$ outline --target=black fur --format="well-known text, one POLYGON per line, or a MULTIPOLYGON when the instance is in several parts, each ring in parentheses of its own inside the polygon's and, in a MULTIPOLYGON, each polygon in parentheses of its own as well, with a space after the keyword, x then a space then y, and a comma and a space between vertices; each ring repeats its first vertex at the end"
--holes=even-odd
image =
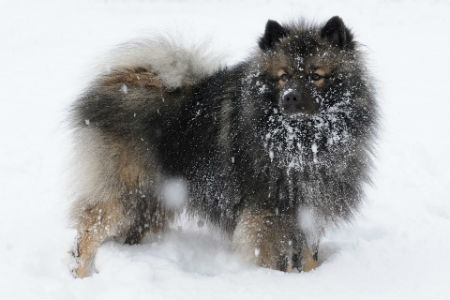
POLYGON ((353 36, 349 29, 347 29, 343 22, 341 18, 337 16, 335 16, 328 21, 321 31, 321 37, 326 39, 332 44, 341 48, 353 48, 354 46, 352 42, 353 40, 353 36))
POLYGON ((265 30, 264 35, 260 38, 259 43, 259 47, 263 50, 265 50, 272 49, 275 45, 277 43, 284 37, 289 33, 288 29, 282 26, 277 22, 272 20, 268 20, 265 30))

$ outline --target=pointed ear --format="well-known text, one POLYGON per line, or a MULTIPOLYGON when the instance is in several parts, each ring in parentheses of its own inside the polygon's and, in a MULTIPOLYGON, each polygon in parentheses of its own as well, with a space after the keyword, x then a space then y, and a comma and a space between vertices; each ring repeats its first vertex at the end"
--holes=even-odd
POLYGON ((354 47, 353 39, 353 35, 348 28, 344 25, 344 23, 341 18, 336 15, 329 20, 321 30, 321 37, 325 39, 333 45, 338 47, 342 49, 346 48, 349 49, 353 49, 354 47))
POLYGON ((264 35, 259 40, 258 44, 261 49, 265 51, 266 50, 273 49, 274 46, 284 37, 289 33, 289 31, 278 23, 278 22, 272 20, 268 20, 266 24, 264 35))

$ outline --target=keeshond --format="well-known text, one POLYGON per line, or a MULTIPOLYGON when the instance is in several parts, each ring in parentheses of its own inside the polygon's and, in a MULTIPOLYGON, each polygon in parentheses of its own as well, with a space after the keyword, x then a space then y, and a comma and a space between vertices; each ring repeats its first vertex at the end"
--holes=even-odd
POLYGON ((79 192, 72 211, 78 233, 74 255, 76 262, 74 276, 84 277, 90 274, 96 250, 107 238, 117 238, 129 244, 139 243, 146 234, 162 234, 175 215, 181 211, 200 217, 228 232, 235 250, 257 265, 288 272, 294 270, 307 271, 317 266, 319 239, 328 225, 351 218, 363 196, 363 184, 368 181, 378 112, 371 80, 364 64, 360 46, 353 40, 353 35, 337 15, 320 26, 303 22, 282 25, 270 19, 254 53, 247 60, 232 67, 216 67, 215 59, 208 56, 200 48, 190 51, 169 41, 145 41, 121 48, 107 70, 99 75, 73 106, 72 117, 75 135, 78 170, 74 184, 79 192), (174 197, 172 189, 181 191, 174 197))

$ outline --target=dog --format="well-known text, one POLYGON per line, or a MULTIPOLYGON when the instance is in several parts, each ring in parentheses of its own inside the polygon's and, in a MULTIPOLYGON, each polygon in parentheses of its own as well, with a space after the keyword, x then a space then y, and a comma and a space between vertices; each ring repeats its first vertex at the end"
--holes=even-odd
POLYGON ((121 48, 106 73, 101 73, 73 104, 71 115, 75 144, 75 179, 72 183, 78 194, 71 211, 78 234, 73 255, 76 261, 73 274, 80 279, 91 274, 96 250, 106 239, 115 238, 130 244, 139 243, 146 234, 161 235, 176 215, 182 211, 198 216, 219 227, 230 236, 234 249, 248 260, 260 266, 288 272, 295 270, 308 271, 317 266, 319 240, 328 226, 351 219, 363 198, 363 185, 369 181, 374 140, 377 131, 378 109, 370 75, 365 65, 360 47, 340 17, 335 16, 322 24, 309 24, 303 21, 283 25, 270 19, 254 53, 246 60, 232 67, 220 67, 216 60, 198 49, 187 49, 166 40, 143 41, 121 48))

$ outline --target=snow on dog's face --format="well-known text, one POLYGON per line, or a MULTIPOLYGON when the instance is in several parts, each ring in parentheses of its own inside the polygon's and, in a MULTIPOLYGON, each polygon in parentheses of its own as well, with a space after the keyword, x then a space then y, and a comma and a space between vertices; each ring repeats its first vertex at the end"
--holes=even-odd
POLYGON ((242 104, 245 126, 254 126, 254 132, 262 138, 263 144, 269 155, 270 161, 284 167, 301 169, 308 163, 327 165, 341 154, 350 151, 358 140, 357 136, 371 135, 365 132, 365 124, 376 119, 376 114, 369 114, 374 108, 366 73, 357 45, 353 40, 353 36, 339 17, 333 17, 324 24, 319 26, 299 23, 282 26, 274 21, 268 20, 264 34, 259 41, 260 52, 249 66, 243 82, 243 99, 242 104), (327 154, 332 153, 341 153, 334 156, 327 154))
POLYGON ((272 20, 267 21, 265 32, 259 41, 259 46, 262 51, 262 64, 265 68, 266 82, 273 92, 270 98, 273 105, 286 115, 314 115, 332 106, 346 98, 344 94, 350 94, 350 90, 356 86, 359 81, 359 75, 357 70, 355 46, 352 35, 339 17, 333 17, 324 25, 319 27, 300 24, 283 26, 272 20))

